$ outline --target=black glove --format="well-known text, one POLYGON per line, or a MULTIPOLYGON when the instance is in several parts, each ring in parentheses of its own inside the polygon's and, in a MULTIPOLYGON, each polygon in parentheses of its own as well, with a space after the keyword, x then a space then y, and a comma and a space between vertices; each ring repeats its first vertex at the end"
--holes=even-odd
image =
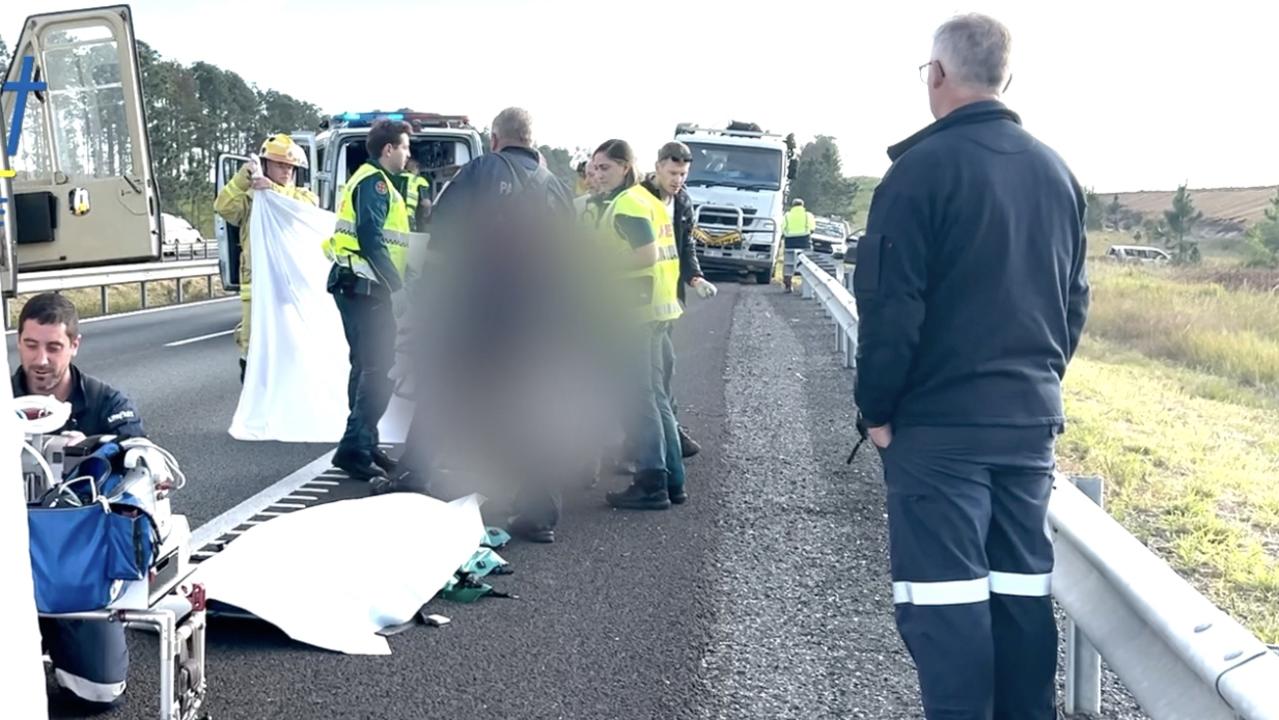
POLYGON ((860 448, 869 437, 868 429, 863 416, 859 410, 856 422, 856 427, 859 435, 859 439, 846 461, 846 464, 851 464, 860 448))

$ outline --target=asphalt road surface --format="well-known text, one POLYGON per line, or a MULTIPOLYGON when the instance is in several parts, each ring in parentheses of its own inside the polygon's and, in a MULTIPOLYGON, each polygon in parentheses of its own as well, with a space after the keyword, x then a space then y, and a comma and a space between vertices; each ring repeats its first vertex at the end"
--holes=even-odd
MULTIPOLYGON (((299 644, 264 623, 213 618, 209 638, 209 709, 217 720, 364 718, 922 718, 913 666, 893 627, 880 470, 875 452, 866 447, 851 466, 843 463, 855 437, 851 373, 838 366, 831 329, 814 304, 779 289, 728 281, 713 301, 692 300, 676 331, 681 418, 704 448, 688 465, 690 503, 663 513, 631 513, 608 510, 602 492, 623 481, 607 477, 601 487, 574 497, 552 547, 516 542, 501 551, 516 572, 492 582, 520 599, 486 598, 469 605, 433 600, 430 609, 453 619, 447 628, 416 628, 390 638, 390 657, 349 657, 299 644)), ((235 442, 226 433, 239 392, 236 351, 228 334, 239 313, 234 301, 87 324, 80 365, 133 395, 155 440, 174 451, 191 479, 174 503, 197 527, 322 455, 330 447, 235 442)), ((126 701, 98 717, 147 719, 157 717, 155 639, 131 632, 132 664, 126 701)), ((1108 675, 1105 718, 1142 717, 1108 675)), ((83 717, 83 711, 54 699, 54 717, 83 717)))

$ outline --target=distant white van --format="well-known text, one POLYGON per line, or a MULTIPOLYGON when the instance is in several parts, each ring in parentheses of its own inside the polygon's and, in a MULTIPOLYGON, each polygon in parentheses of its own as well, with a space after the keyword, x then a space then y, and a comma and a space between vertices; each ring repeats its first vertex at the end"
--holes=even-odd
POLYGON ((206 241, 198 230, 183 218, 167 213, 162 213, 163 231, 164 238, 162 253, 163 257, 191 258, 204 257, 206 250, 206 241))
POLYGON ((1121 262, 1152 263, 1161 263, 1170 262, 1172 257, 1169 253, 1156 247, 1146 246, 1115 245, 1110 247, 1106 254, 1107 258, 1121 262))

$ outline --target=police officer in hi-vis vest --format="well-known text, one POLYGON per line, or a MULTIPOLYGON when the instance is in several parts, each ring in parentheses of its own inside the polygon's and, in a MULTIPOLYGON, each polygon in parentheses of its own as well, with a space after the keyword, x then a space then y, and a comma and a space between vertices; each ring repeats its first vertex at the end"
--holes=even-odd
POLYGON ((380 120, 371 128, 366 143, 368 158, 345 183, 334 235, 324 244, 325 255, 334 262, 328 281, 328 291, 334 295, 350 350, 351 367, 348 388, 349 418, 333 459, 333 465, 356 479, 371 480, 384 477, 395 469, 395 462, 379 447, 377 427, 390 402, 394 383, 387 377, 393 360, 396 336, 396 321, 405 307, 403 280, 407 257, 410 227, 406 199, 393 181, 404 169, 408 158, 411 127, 403 121, 380 120))

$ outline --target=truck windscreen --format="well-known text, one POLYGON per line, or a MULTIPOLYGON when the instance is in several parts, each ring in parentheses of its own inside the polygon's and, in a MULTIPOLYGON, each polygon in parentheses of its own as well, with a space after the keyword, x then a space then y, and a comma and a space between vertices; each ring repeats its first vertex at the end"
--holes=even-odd
POLYGON ((751 189, 780 190, 783 161, 782 151, 767 148, 693 143, 688 143, 693 157, 687 181, 688 185, 719 185, 751 189))

